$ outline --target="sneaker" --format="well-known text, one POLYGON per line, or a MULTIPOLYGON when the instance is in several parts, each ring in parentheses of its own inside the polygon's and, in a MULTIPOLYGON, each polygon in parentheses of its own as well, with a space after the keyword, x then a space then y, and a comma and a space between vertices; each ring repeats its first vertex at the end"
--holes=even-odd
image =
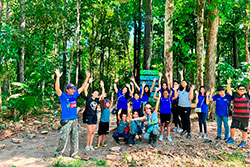
POLYGON ((183 136, 188 132, 185 130, 183 130, 180 135, 183 136))
POLYGON ((234 143, 234 139, 231 137, 230 137, 226 140, 226 144, 227 142, 229 144, 234 143))
POLYGON ((177 132, 177 128, 176 126, 173 130, 173 132, 177 132))
POLYGON ((90 147, 88 146, 86 146, 85 149, 85 151, 90 151, 90 147))
POLYGON ((177 131, 178 133, 182 132, 183 129, 182 128, 178 128, 177 131))
POLYGON ((77 155, 78 151, 71 154, 70 152, 70 157, 74 157, 72 158, 77 157, 77 155))
POLYGON ((169 142, 173 142, 171 136, 168 136, 167 139, 169 142))
POLYGON ((99 145, 97 145, 93 148, 96 150, 101 146, 99 145))
POLYGON ((218 136, 214 139, 217 140, 221 140, 221 137, 218 136))
POLYGON ((56 152, 54 152, 54 158, 56 158, 63 155, 61 154, 63 153, 56 152))
POLYGON ((107 147, 107 144, 103 144, 102 147, 107 147))
POLYGON ((96 150, 92 147, 94 146, 89 146, 90 151, 94 151, 96 150))
POLYGON ((241 141, 241 143, 237 146, 240 147, 245 147, 246 146, 246 142, 245 141, 241 141))
POLYGON ((226 140, 230 138, 229 137, 226 137, 222 140, 226 140))
POLYGON ((163 139, 163 135, 160 135, 159 140, 160 141, 164 140, 163 139))
POLYGON ((191 139, 191 134, 189 132, 186 137, 187 139, 191 139))
POLYGON ((205 133, 203 138, 205 139, 209 138, 208 137, 207 133, 205 133))
POLYGON ((200 139, 203 138, 203 133, 201 132, 199 136, 200 139))

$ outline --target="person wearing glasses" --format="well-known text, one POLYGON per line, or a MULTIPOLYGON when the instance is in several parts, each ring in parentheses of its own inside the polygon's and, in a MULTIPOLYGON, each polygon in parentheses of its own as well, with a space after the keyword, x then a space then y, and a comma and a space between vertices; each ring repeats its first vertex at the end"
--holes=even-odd
MULTIPOLYGON (((237 93, 233 95, 234 107, 232 118, 232 122, 230 130, 230 136, 226 142, 226 143, 230 144, 235 142, 235 134, 236 128, 241 130, 242 134, 242 140, 238 147, 245 147, 246 145, 247 134, 248 128, 248 123, 250 115, 249 114, 249 106, 250 108, 249 101, 249 92, 246 92, 246 87, 243 85, 239 85, 237 88, 237 93)), ((228 93, 232 96, 232 92, 230 86, 229 89, 228 93)))

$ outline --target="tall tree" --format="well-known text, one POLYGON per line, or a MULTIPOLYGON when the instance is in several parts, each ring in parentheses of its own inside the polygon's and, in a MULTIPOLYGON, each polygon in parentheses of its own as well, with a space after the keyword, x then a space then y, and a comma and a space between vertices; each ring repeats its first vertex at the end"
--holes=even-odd
POLYGON ((77 54, 76 61, 76 86, 78 87, 79 78, 80 68, 80 42, 81 38, 80 31, 81 27, 80 20, 80 14, 81 4, 81 0, 77 0, 77 32, 76 30, 77 38, 77 52, 76 56, 77 54))
POLYGON ((249 43, 248 41, 249 39, 249 14, 250 10, 249 8, 250 4, 250 0, 247 0, 245 12, 245 19, 244 26, 245 42, 245 50, 246 62, 250 63, 250 56, 248 47, 249 43))
MULTIPOLYGON (((211 90, 211 88, 215 87, 215 71, 216 66, 215 61, 216 63, 217 44, 217 40, 218 28, 219 18, 218 13, 217 6, 214 1, 215 0, 208 0, 209 10, 208 10, 207 29, 207 43, 208 47, 207 47, 205 67, 206 76, 205 85, 207 88, 207 89, 211 90)), ((214 111, 215 107, 215 105, 211 105, 210 108, 211 111, 214 111)), ((210 115, 210 118, 214 118, 213 115, 210 115)))
POLYGON ((22 82, 23 84, 24 80, 24 67, 25 55, 24 36, 23 31, 24 33, 25 27, 25 5, 26 1, 24 0, 20 0, 19 3, 20 1, 20 6, 21 10, 20 11, 21 15, 19 28, 22 33, 21 40, 20 38, 21 46, 19 54, 18 67, 17 81, 19 82, 22 82))
POLYGON ((196 12, 197 18, 197 40, 196 45, 197 43, 197 75, 196 84, 198 88, 201 86, 203 86, 203 65, 204 47, 204 35, 203 37, 204 31, 203 33, 204 27, 204 10, 206 1, 204 0, 196 0, 197 14, 196 12))
POLYGON ((66 76, 67 70, 67 43, 68 37, 66 32, 67 30, 67 15, 68 11, 67 13, 68 7, 68 0, 64 0, 64 14, 62 22, 62 36, 63 40, 62 38, 63 48, 63 73, 61 83, 62 81, 62 89, 65 89, 66 88, 67 74, 66 76))
POLYGON ((174 71, 173 70, 173 53, 174 52, 170 51, 170 47, 171 48, 173 44, 172 45, 173 39, 173 28, 172 30, 173 25, 171 21, 172 16, 173 18, 174 4, 174 0, 166 0, 165 11, 165 16, 164 33, 164 72, 174 71))
POLYGON ((151 63, 152 51, 151 53, 152 48, 152 44, 151 31, 151 26, 152 10, 152 0, 146 0, 146 14, 145 25, 144 42, 144 47, 143 64, 143 69, 151 70, 150 69, 151 63))

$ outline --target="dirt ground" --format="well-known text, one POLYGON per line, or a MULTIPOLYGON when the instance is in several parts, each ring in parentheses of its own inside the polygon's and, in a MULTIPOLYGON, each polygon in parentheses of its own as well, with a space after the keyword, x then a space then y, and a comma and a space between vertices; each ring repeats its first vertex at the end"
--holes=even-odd
MULTIPOLYGON (((238 151, 242 152, 247 162, 249 160, 250 148, 248 144, 244 149, 240 149, 236 146, 240 141, 240 130, 236 134, 237 138, 235 143, 231 145, 227 145, 223 140, 219 141, 215 141, 216 133, 216 122, 207 121, 208 129, 208 138, 213 141, 210 143, 205 143, 205 139, 198 139, 199 129, 197 120, 192 120, 191 130, 192 128, 192 138, 190 141, 176 132, 170 132, 174 143, 166 143, 166 134, 164 137, 164 141, 157 143, 157 148, 168 154, 171 161, 170 166, 178 166, 178 164, 193 164, 196 166, 213 166, 214 158, 219 159, 221 158, 221 161, 226 160, 223 156, 225 152, 229 155, 238 151)), ((35 130, 25 130, 13 137, 23 139, 22 143, 16 144, 12 142, 12 137, 2 141, 0 141, 0 145, 4 143, 6 148, 0 149, 0 166, 3 167, 15 166, 19 167, 23 166, 38 167, 51 165, 54 153, 57 147, 59 138, 59 130, 52 130, 50 127, 42 126, 35 130), (26 136, 31 133, 36 133, 36 137, 30 139, 26 136), (42 130, 47 130, 49 134, 41 134, 42 130)), ((113 115, 111 119, 110 129, 111 131, 106 140, 109 147, 99 149, 95 151, 89 152, 84 151, 87 132, 85 125, 82 124, 82 119, 79 120, 80 126, 80 151, 79 155, 82 156, 93 158, 106 161, 106 157, 110 152, 111 147, 117 146, 111 135, 113 130, 116 126, 115 122, 116 118, 113 115)), ((141 148, 148 148, 147 141, 143 140, 131 149, 126 145, 119 145, 121 148, 121 152, 117 161, 124 156, 125 152, 129 153, 130 150, 141 148)), ((65 156, 69 156, 69 146, 64 155, 65 156)), ((97 136, 94 140, 94 146, 97 141, 97 136)), ((224 130, 221 137, 224 137, 224 130)), ((0 135, 6 134, 6 131, 0 135)), ((231 124, 231 118, 229 122, 231 124)), ((249 143, 249 137, 247 142, 249 143)), ((98 130, 98 126, 96 130, 98 130)))

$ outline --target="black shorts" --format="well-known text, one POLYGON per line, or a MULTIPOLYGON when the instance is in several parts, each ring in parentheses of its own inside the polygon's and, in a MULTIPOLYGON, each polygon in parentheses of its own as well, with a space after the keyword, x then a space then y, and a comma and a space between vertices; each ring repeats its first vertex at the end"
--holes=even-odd
POLYGON ((97 123, 97 115, 83 115, 83 123, 90 125, 98 124, 97 123))
POLYGON ((236 128, 246 132, 248 131, 248 123, 249 119, 233 118, 231 126, 231 128, 236 128))
POLYGON ((99 124, 98 135, 100 136, 101 135, 105 135, 109 133, 109 122, 100 122, 99 124))
POLYGON ((170 123, 171 118, 171 114, 160 114, 160 117, 161 123, 170 123))

